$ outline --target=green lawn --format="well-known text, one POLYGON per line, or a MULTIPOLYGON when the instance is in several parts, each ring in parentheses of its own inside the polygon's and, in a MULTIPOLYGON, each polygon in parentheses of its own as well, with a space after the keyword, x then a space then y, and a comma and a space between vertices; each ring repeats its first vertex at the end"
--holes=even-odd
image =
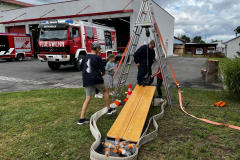
MULTIPOLYGON (((8 93, 0 93, 0 159, 78 159, 85 160, 89 159, 90 147, 94 141, 89 128, 89 124, 81 126, 76 125, 85 96, 84 89, 54 89, 50 90, 38 90, 22 92, 8 93)), ((139 160, 180 159, 240 159, 240 131, 224 127, 215 126, 199 121, 188 116, 183 113, 178 106, 176 89, 174 89, 174 94, 176 103, 172 109, 166 108, 165 115, 162 120, 158 121, 159 127, 159 133, 156 139, 144 145, 140 150, 139 160)), ((240 126, 240 102, 232 99, 225 91, 210 91, 195 89, 184 89, 183 95, 185 102, 191 101, 186 111, 201 118, 240 126), (226 107, 222 108, 213 107, 213 103, 221 100, 226 101, 226 107)), ((98 122, 98 126, 104 138, 119 113, 122 108, 122 106, 117 109, 116 114, 111 116, 104 115, 98 122)), ((103 99, 93 99, 87 111, 86 117, 89 118, 91 115, 105 106, 103 99)), ((148 118, 157 112, 161 112, 159 107, 151 107, 148 118)))

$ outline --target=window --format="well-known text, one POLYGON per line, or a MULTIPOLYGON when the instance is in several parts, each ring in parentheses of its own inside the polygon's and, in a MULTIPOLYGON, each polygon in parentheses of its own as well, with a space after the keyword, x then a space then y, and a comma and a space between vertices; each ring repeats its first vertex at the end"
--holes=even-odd
POLYGON ((94 39, 93 31, 92 27, 90 27, 86 26, 87 38, 88 39, 94 39))
POLYGON ((42 28, 40 32, 40 40, 65 40, 67 39, 67 29, 56 28, 46 29, 42 28))
POLYGON ((79 28, 73 28, 73 34, 74 38, 80 37, 79 36, 79 28))
POLYGON ((110 48, 112 48, 112 43, 111 32, 107 31, 104 32, 105 38, 105 47, 109 49, 110 48))

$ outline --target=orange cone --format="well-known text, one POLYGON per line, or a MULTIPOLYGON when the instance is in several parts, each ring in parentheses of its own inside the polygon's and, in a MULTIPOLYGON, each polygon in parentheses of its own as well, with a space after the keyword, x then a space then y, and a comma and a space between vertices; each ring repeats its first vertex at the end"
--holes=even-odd
POLYGON ((126 102, 129 98, 132 93, 132 85, 130 83, 129 86, 127 96, 124 100, 126 102))
POLYGON ((112 103, 114 103, 118 106, 119 106, 121 102, 117 100, 112 103))

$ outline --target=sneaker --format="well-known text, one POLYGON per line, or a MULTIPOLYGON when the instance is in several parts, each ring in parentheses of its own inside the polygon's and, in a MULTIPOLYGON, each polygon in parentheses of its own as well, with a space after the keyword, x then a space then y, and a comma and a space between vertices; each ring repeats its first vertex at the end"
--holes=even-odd
POLYGON ((78 120, 77 125, 81 125, 85 123, 87 123, 91 120, 84 118, 83 119, 79 119, 79 122, 78 120))
POLYGON ((104 98, 99 94, 95 94, 95 98, 104 98))
POLYGON ((109 92, 109 95, 113 95, 113 93, 111 92, 109 92))
POLYGON ((109 110, 108 108, 108 115, 110 115, 114 113, 115 111, 116 113, 116 109, 115 108, 111 108, 111 106, 109 110))
POLYGON ((104 95, 99 92, 98 95, 102 96, 104 95))

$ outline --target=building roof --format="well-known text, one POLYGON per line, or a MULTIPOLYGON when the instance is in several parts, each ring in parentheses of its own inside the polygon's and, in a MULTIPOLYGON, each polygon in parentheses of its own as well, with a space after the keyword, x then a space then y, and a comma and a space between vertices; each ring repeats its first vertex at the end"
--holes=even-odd
POLYGON ((34 5, 27 3, 14 0, 0 0, 2 2, 13 4, 22 6, 26 7, 30 7, 34 6, 34 5))
POLYGON ((186 43, 185 45, 186 47, 189 46, 217 46, 217 43, 186 43))
POLYGON ((156 2, 153 0, 151 1, 153 2, 162 9, 172 17, 175 19, 175 17, 168 12, 156 2))
POLYGON ((179 40, 183 42, 184 43, 186 43, 186 41, 177 37, 174 36, 174 38, 179 40))
POLYGON ((227 43, 233 40, 240 38, 240 35, 230 40, 225 42, 226 43, 227 43))

